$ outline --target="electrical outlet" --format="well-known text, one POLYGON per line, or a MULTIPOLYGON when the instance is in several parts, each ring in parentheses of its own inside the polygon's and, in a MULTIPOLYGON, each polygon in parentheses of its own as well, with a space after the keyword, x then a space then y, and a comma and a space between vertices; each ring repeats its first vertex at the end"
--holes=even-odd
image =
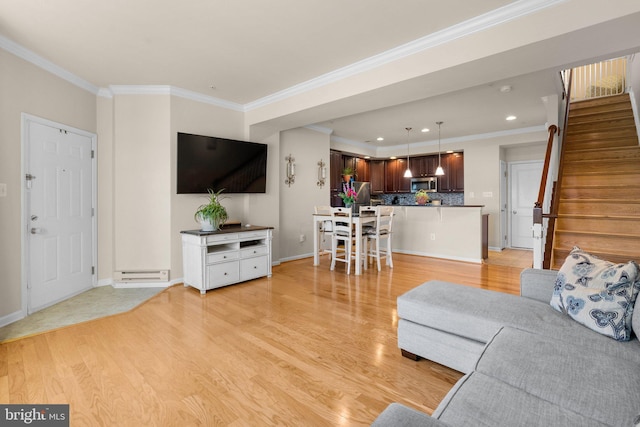
POLYGON ((431 233, 430 236, 430 240, 436 240, 436 235, 435 233, 431 233))
POLYGON ((299 238, 299 242, 302 243, 306 240, 306 236, 304 234, 300 234, 299 238))
POLYGON ((0 183, 0 197, 6 197, 7 195, 7 185, 4 183, 0 183))

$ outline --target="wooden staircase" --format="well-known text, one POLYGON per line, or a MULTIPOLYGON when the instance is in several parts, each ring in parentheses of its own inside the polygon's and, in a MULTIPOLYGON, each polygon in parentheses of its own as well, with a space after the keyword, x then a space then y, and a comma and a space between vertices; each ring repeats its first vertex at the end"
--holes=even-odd
POLYGON ((575 102, 571 105, 564 143, 564 149, 559 180, 560 192, 551 263, 551 268, 559 269, 571 249, 576 246, 601 258, 615 262, 640 261, 640 148, 629 95, 623 94, 602 98, 575 102))

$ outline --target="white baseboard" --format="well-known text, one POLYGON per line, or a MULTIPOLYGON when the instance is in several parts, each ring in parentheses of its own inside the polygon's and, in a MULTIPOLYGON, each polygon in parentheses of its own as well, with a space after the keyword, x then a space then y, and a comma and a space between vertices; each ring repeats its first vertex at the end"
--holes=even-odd
POLYGON ((22 319, 25 317, 22 311, 20 310, 2 317, 0 317, 0 327, 1 327, 5 326, 22 319))
POLYGON ((134 288, 157 288, 159 287, 166 288, 178 283, 182 283, 182 278, 164 282, 152 282, 142 281, 138 282, 134 281, 120 282, 113 282, 112 286, 117 289, 134 288))
MULTIPOLYGON (((290 257, 280 258, 280 261, 277 263, 291 261, 306 258, 313 257, 313 253, 310 253, 306 254, 297 255, 290 257)), ((278 264, 273 264, 276 265, 278 264)))
POLYGON ((393 252, 401 253, 405 254, 422 256, 441 259, 445 259, 457 261, 468 262, 473 263, 482 264, 482 259, 471 258, 461 257, 446 255, 435 253, 421 252, 417 251, 397 250, 393 250, 393 252))

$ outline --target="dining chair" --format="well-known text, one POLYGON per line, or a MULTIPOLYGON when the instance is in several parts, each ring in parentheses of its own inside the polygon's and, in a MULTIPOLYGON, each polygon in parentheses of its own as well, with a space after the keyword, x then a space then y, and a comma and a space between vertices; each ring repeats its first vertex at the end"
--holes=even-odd
POLYGON ((393 219, 393 214, 394 208, 390 206, 376 206, 376 217, 375 226, 363 231, 363 237, 366 237, 364 251, 367 264, 371 258, 376 258, 378 271, 381 271, 381 258, 386 258, 386 264, 393 268, 391 243, 393 219), (369 244, 375 242, 375 246, 369 244))
POLYGON ((352 218, 352 209, 341 207, 331 207, 332 229, 332 240, 331 255, 332 257, 330 270, 335 270, 336 261, 347 263, 347 274, 350 274, 351 260, 354 258, 353 249, 354 236, 352 218), (338 247, 341 242, 342 247, 338 247))
MULTIPOLYGON (((330 239, 332 235, 332 223, 331 219, 328 219, 319 223, 320 238, 318 241, 318 247, 317 249, 319 254, 323 254, 326 253, 331 254, 332 250, 330 245, 325 245, 328 236, 330 239)), ((314 213, 318 215, 325 215, 328 217, 332 216, 331 210, 331 206, 314 206, 314 213)))

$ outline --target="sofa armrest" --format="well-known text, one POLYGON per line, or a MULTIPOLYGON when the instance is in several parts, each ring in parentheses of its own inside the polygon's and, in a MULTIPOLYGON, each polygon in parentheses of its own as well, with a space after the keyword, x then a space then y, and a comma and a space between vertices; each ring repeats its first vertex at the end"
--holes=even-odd
POLYGON ((447 427, 449 425, 428 415, 398 403, 391 403, 374 421, 371 425, 373 427, 381 427, 385 426, 398 427, 409 427, 413 426, 430 427, 447 427))
POLYGON ((520 277, 520 296, 548 303, 550 302, 553 292, 556 278, 558 271, 556 270, 549 270, 528 268, 522 271, 520 277))

